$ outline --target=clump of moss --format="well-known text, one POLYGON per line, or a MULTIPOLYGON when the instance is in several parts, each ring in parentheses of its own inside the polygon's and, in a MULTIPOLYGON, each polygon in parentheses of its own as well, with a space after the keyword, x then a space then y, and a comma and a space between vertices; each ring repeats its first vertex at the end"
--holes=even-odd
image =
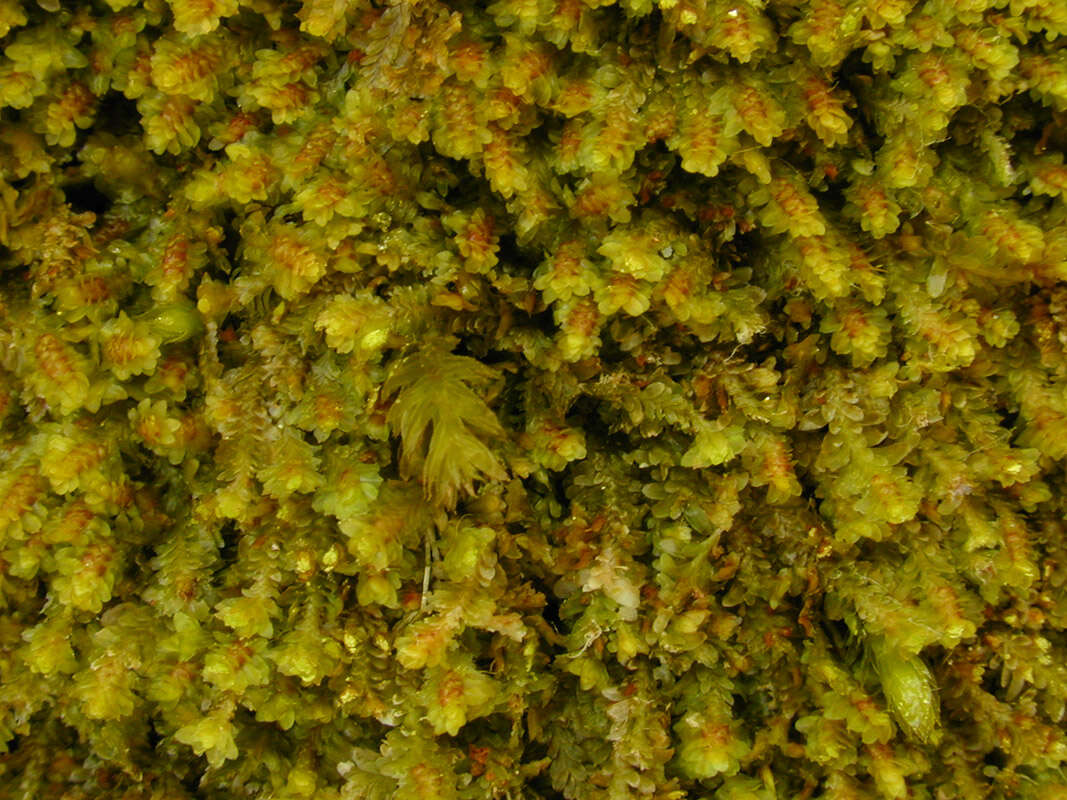
POLYGON ((1062 490, 1067 449, 1067 6, 1059 0, 398 0, 0 1, 0 798, 139 798, 678 800, 1053 798, 1067 797, 1067 501, 1062 490))

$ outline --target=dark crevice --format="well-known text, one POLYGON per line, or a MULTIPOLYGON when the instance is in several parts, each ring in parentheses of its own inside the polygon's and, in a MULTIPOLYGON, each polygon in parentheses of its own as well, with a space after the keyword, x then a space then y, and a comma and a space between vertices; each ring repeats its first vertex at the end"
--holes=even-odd
POLYGON ((533 576, 530 581, 531 586, 545 597, 545 605, 541 612, 541 616, 555 631, 559 632, 564 628, 560 613, 561 603, 547 583, 539 577, 533 576))
POLYGON ((565 800, 565 795, 555 789, 552 785, 548 777, 544 775, 540 775, 531 780, 530 786, 535 796, 544 800, 565 800))
POLYGON ((833 646, 839 657, 845 657, 848 653, 848 645, 851 638, 851 632, 846 623, 842 620, 835 620, 823 616, 821 623, 825 633, 833 646))
POLYGON ((604 418, 618 416, 610 411, 600 399, 583 395, 576 398, 567 417, 568 423, 585 430, 591 451, 598 449, 605 453, 626 452, 632 449, 626 436, 611 430, 604 418))
POLYGON ((219 553, 223 569, 237 563, 238 558, 241 533, 238 529, 234 521, 228 519, 222 526, 220 532, 220 536, 222 543, 219 553))
POLYGON ((797 479, 801 486, 801 497, 815 507, 819 501, 818 492, 818 485, 814 478, 804 470, 796 469, 795 472, 797 479))
POLYGON ((539 260, 535 254, 523 249, 518 245, 516 236, 511 233, 505 233, 499 237, 497 258, 506 271, 512 274, 532 274, 538 265, 539 260))
POLYGON ((155 750, 164 737, 159 732, 156 727, 155 720, 150 720, 146 737, 146 743, 151 750, 155 750))
POLYGON ((72 210, 78 213, 91 212, 99 216, 110 210, 113 204, 112 199, 96 188, 92 181, 84 181, 66 186, 63 190, 67 201, 72 210))
POLYGON ((984 755, 983 764, 993 767, 999 770, 1004 768, 1008 762, 1007 754, 999 748, 995 748, 984 755))
POLYGON ((219 251, 225 256, 227 263, 223 264, 212 263, 209 267, 212 277, 222 281, 228 281, 229 275, 237 264, 238 250, 241 239, 240 235, 235 224, 236 218, 236 213, 229 209, 225 214, 221 226, 224 232, 224 236, 218 247, 219 251))
POLYGON ((97 108, 95 130, 105 130, 117 136, 141 134, 141 116, 137 108, 136 103, 117 91, 109 91, 101 100, 97 108))
POLYGON ((1000 426, 1009 430, 1015 430, 1019 417, 1018 411, 1011 412, 1003 412, 999 421, 1000 426))

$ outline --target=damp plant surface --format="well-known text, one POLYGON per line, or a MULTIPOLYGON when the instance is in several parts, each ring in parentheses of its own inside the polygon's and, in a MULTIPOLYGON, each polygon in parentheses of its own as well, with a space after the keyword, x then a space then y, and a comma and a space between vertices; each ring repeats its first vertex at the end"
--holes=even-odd
POLYGON ((1067 795, 1067 281, 1067 2, 1038 0, 0 0, 0 799, 36 800, 1063 800, 1067 795))

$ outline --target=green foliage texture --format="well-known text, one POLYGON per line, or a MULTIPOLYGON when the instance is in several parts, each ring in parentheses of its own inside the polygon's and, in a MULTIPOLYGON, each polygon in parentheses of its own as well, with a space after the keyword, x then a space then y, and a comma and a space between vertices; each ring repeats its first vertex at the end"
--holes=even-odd
POLYGON ((0 800, 1064 800, 1067 796, 1067 204, 1067 4, 1061 0, 11 0, 0 3, 0 800))

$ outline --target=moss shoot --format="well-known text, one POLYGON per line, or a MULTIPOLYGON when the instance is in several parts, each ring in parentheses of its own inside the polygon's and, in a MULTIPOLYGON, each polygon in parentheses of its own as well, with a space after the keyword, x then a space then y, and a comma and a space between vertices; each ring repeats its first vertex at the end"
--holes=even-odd
POLYGON ((1066 800, 1067 754, 1067 2, 1054 0, 0 0, 0 800, 1066 800))

